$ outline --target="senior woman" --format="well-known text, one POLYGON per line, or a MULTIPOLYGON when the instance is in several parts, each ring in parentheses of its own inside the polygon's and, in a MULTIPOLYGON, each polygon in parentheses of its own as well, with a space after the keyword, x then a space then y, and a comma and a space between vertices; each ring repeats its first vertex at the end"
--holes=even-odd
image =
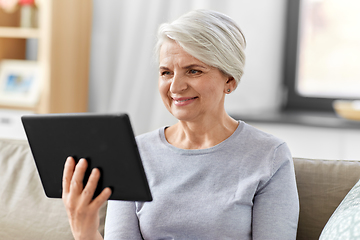
MULTIPOLYGON (((179 121, 174 125, 165 127, 137 137, 138 145, 153 197, 153 202, 139 202, 109 201, 105 227, 105 239, 272 239, 296 239, 299 205, 292 157, 286 144, 278 138, 260 131, 241 121, 236 121, 227 114, 224 107, 225 96, 235 90, 243 74, 245 39, 240 29, 232 19, 220 13, 207 10, 197 10, 186 14, 170 24, 164 24, 159 27, 157 48, 159 63, 159 91, 166 107, 179 121)), ((107 188, 95 199, 91 200, 100 172, 95 168, 84 191, 74 184, 70 184, 70 179, 81 180, 88 163, 83 160, 75 167, 75 161, 69 157, 64 170, 64 193, 63 198, 69 216, 71 228, 76 239, 102 239, 97 231, 99 207, 110 197, 111 190, 107 188)))

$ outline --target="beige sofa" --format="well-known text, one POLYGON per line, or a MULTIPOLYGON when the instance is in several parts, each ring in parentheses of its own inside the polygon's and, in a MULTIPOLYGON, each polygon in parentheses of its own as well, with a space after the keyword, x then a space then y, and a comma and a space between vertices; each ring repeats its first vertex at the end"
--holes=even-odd
MULTIPOLYGON (((73 239, 61 199, 50 199, 46 197, 43 191, 28 144, 25 140, 18 140, 0 139, 0 240, 36 239, 57 240, 73 239)), ((300 200, 300 215, 297 239, 311 240, 318 239, 323 228, 333 212, 348 192, 360 177, 360 162, 355 161, 298 159, 294 158, 295 167, 300 200)), ((103 232, 106 208, 106 204, 101 210, 100 232, 103 232)))
MULTIPOLYGON (((336 160, 302 159, 298 158, 294 158, 295 169, 298 189, 300 202, 300 212, 297 239, 302 240, 306 240, 319 239, 322 230, 334 211, 339 205, 346 195, 358 181, 360 177, 360 161, 336 160)), ((334 237, 335 240, 340 238, 334 237)))

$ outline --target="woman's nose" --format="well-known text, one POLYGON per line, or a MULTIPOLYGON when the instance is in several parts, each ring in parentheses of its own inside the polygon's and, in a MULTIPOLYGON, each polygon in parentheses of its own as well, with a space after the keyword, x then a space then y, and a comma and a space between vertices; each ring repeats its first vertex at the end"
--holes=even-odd
POLYGON ((170 92, 173 93, 178 93, 182 92, 188 88, 188 85, 185 78, 176 74, 174 74, 170 87, 170 92))

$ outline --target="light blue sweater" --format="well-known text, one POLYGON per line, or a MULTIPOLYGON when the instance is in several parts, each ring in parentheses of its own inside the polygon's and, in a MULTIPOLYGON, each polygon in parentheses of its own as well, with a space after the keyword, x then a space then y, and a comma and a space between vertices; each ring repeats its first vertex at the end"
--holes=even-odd
POLYGON ((163 128, 137 137, 137 141, 140 152, 153 197, 153 202, 135 202, 109 201, 105 229, 105 239, 113 240, 118 239, 228 239, 288 240, 296 239, 299 208, 299 204, 292 157, 286 144, 273 136, 260 131, 241 121, 237 129, 228 139, 211 148, 198 150, 186 150, 177 148, 171 145, 166 141, 163 128))

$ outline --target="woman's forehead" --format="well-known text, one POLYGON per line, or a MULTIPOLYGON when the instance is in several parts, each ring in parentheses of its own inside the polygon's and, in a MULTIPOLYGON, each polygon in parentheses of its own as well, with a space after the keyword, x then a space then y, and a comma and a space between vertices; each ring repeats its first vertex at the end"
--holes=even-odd
POLYGON ((184 66, 193 65, 200 65, 205 67, 205 66, 209 67, 204 63, 194 57, 188 53, 176 42, 172 40, 168 40, 163 43, 160 49, 159 64, 161 68, 161 66, 174 65, 184 66))

